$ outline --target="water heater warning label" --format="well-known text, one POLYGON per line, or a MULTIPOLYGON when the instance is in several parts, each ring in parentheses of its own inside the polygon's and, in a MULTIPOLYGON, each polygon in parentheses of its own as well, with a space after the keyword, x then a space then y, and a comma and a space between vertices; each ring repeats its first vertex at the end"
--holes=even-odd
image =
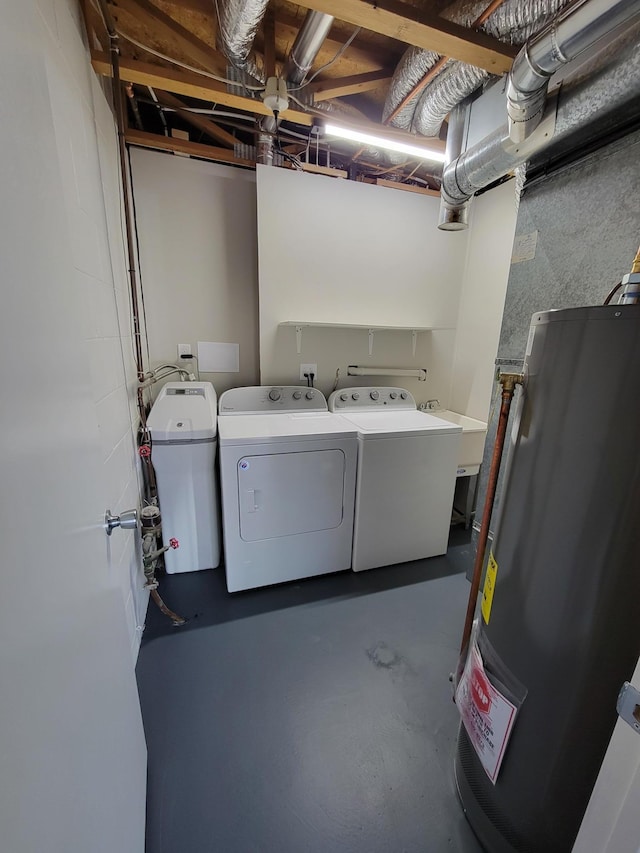
POLYGON ((483 618, 486 624, 489 624, 493 599, 497 574, 498 565, 491 551, 489 556, 482 597, 481 608, 483 618))
POLYGON ((455 699, 467 734, 491 782, 495 784, 511 733, 515 719, 517 707, 498 691, 490 681, 485 671, 481 654, 475 639, 471 645, 464 669, 456 690, 455 699))

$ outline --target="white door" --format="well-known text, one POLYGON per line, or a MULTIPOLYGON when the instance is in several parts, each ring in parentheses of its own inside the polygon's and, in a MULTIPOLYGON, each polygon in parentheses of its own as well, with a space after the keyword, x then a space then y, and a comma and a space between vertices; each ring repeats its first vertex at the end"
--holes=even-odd
POLYGON ((87 365, 77 326, 77 301, 44 66, 34 35, 35 3, 13 0, 3 4, 0 32, 0 102, 4 118, 0 125, 0 363, 2 372, 0 414, 0 848, 12 853, 140 853, 144 850, 145 746, 121 592, 109 578, 106 558, 108 543, 102 525, 101 451, 87 365))

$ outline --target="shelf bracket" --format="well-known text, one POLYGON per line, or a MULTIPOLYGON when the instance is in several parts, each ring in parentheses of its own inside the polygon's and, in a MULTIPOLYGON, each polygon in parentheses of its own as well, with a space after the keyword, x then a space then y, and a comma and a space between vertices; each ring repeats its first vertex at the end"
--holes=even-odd
POLYGON ((417 339, 418 334, 417 330, 412 330, 411 334, 412 342, 412 356, 415 358, 416 353, 417 339))
POLYGON ((368 333, 368 348, 369 356, 372 356, 373 352, 374 330, 375 329, 369 328, 368 333))
POLYGON ((302 336, 303 326, 298 325, 295 327, 296 337, 296 344, 297 354, 301 354, 302 340, 302 336))

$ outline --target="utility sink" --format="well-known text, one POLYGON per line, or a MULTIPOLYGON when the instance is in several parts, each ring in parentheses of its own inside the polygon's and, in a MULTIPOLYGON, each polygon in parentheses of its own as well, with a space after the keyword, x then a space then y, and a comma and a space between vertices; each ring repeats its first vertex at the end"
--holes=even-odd
POLYGON ((482 463, 487 426, 485 422, 448 410, 429 411, 429 414, 460 425, 462 430, 458 463, 458 469, 465 469, 464 474, 476 474, 478 466, 482 463))

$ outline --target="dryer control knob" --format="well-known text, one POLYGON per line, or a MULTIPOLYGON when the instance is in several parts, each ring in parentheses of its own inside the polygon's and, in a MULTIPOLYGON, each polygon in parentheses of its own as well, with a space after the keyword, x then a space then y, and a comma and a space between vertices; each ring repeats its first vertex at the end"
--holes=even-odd
POLYGON ((348 394, 346 393, 341 393, 339 396, 340 400, 344 402, 348 400, 348 394))
POLYGON ((280 400, 281 396, 281 392, 280 391, 276 389, 272 389, 269 393, 269 399, 274 402, 280 400))
POLYGON ((379 392, 375 390, 374 390, 370 392, 370 398, 373 400, 378 400, 379 398, 379 392))
POLYGON ((357 391, 352 394, 352 398, 355 402, 356 401, 359 399, 360 395, 357 391))
POLYGON ((406 391, 402 391, 400 397, 401 395, 401 399, 405 400, 408 398, 408 394, 406 391))
POLYGON ((311 391, 306 392, 305 396, 307 400, 311 400, 313 399, 315 395, 313 390, 309 390, 311 391))
POLYGON ((294 391, 292 396, 294 400, 300 400, 302 396, 302 392, 300 391, 294 391))
POLYGON ((397 392, 393 391, 391 391, 389 396, 390 396, 391 399, 394 400, 398 397, 397 392))

